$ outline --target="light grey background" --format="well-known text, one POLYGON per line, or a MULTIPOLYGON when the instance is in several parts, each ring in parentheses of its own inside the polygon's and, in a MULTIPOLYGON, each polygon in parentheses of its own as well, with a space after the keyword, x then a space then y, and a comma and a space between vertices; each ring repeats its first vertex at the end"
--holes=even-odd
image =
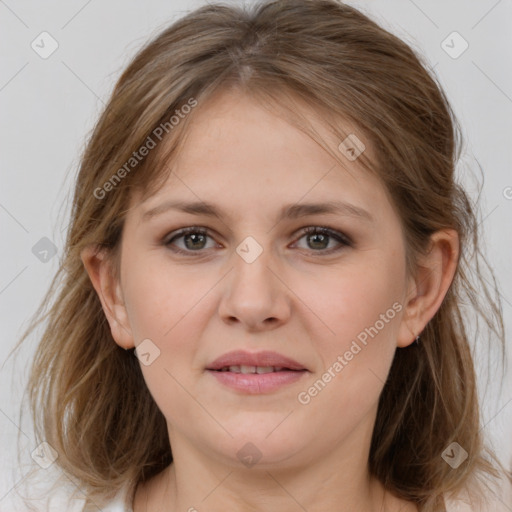
MULTIPOLYGON (((2 63, 0 67, 1 151, 0 225, 1 230, 0 307, 1 320, 0 389, 0 441, 1 445, 0 510, 9 510, 13 487, 21 484, 31 459, 30 454, 36 447, 29 421, 19 424, 18 407, 37 337, 33 336, 17 358, 6 358, 48 288, 62 250, 69 204, 61 206, 70 193, 83 144, 120 73, 143 43, 185 12, 204 3, 199 1, 122 1, 76 0, 70 1, 0 0, 0 30, 2 63), (58 49, 45 60, 30 47, 33 40, 42 48, 40 33, 46 30, 58 42, 58 49), (43 236, 52 239, 58 254, 44 263, 33 254, 32 248, 43 236), (27 467, 18 468, 15 455, 16 443, 19 428, 27 467)), ((464 130, 466 144, 463 161, 477 170, 475 159, 483 166, 485 177, 481 206, 485 248, 500 283, 507 333, 512 327, 512 275, 510 263, 512 244, 510 221, 512 217, 512 58, 512 1, 481 0, 477 2, 434 0, 355 0, 350 2, 425 55, 439 76, 464 130), (455 30, 470 46, 457 58, 453 58, 442 48, 442 42, 455 30)), ((482 426, 505 463, 510 465, 512 457, 512 381, 509 372, 500 392, 498 373, 491 376, 491 387, 481 394, 484 413, 482 426)), ((462 43, 452 37, 446 42, 456 52, 462 43)), ((477 356, 480 374, 485 376, 486 368, 477 356)), ((471 181, 466 184, 474 193, 475 183, 471 181)), ((44 48, 48 50, 50 42, 47 38, 44 48)))

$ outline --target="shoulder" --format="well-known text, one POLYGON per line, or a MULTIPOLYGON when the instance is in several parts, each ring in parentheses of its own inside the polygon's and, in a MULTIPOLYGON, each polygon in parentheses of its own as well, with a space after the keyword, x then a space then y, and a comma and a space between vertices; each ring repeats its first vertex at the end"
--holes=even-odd
MULTIPOLYGON (((128 486, 124 486, 119 492, 113 499, 101 508, 101 512, 133 512, 132 505, 131 494, 129 490, 128 486)), ((98 508, 92 505, 91 511, 97 512, 98 508)), ((85 507, 81 512, 90 512, 85 507)))
MULTIPOLYGON (((83 492, 58 470, 52 466, 43 471, 36 468, 30 468, 23 479, 1 500, 0 510, 15 510, 21 512, 87 512, 91 511, 98 512, 100 508, 93 504, 88 506, 83 492)), ((132 505, 131 487, 127 482, 116 495, 101 508, 102 512, 133 512, 132 505)))

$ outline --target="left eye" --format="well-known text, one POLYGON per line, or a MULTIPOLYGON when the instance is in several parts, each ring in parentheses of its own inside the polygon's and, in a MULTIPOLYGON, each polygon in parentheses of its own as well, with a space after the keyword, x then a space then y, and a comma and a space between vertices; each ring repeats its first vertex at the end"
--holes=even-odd
MULTIPOLYGON (((341 233, 325 227, 309 227, 302 230, 302 234, 298 240, 305 239, 309 241, 310 249, 314 252, 319 252, 329 253, 339 250, 345 246, 352 246, 351 240, 345 235, 341 233), (328 248, 329 244, 333 239, 338 243, 339 247, 328 248)), ((167 246, 177 253, 186 253, 197 252, 206 249, 205 245, 206 239, 210 237, 207 229, 196 227, 190 227, 181 230, 164 243, 167 246), (183 239, 185 247, 181 248, 174 245, 178 239, 183 239)))
POLYGON ((339 246, 324 252, 328 252, 329 253, 340 249, 344 246, 352 246, 352 242, 346 235, 328 228, 322 227, 308 227, 303 230, 303 234, 299 239, 305 238, 311 242, 317 248, 313 251, 318 251, 318 249, 325 249, 324 245, 327 240, 327 246, 329 241, 335 240, 339 246))

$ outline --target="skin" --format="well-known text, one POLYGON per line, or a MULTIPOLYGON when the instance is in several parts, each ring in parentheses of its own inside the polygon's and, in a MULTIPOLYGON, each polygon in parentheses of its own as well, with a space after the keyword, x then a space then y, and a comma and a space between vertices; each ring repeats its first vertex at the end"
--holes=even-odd
MULTIPOLYGON (((336 510, 342 512, 415 511, 417 506, 390 495, 368 472, 368 456, 378 401, 396 350, 411 344, 439 308, 455 272, 459 247, 456 231, 446 230, 433 234, 432 247, 415 276, 406 276, 404 243, 400 220, 383 185, 354 161, 337 162, 312 139, 247 96, 234 92, 222 93, 196 109, 184 147, 165 185, 144 203, 135 195, 127 215, 122 239, 120 280, 109 272, 109 260, 91 246, 82 252, 82 260, 101 301, 116 344, 128 350, 149 337, 161 353, 149 366, 141 365, 146 384, 166 419, 174 460, 170 467, 136 490, 133 511, 243 511, 280 510, 286 512, 336 510), (225 387, 205 371, 206 364, 233 349, 273 350, 301 362, 309 371, 300 380, 271 393, 250 396, 225 387), (306 406, 296 397, 318 380, 365 328, 372 326, 396 301, 403 307, 306 406), (276 220, 282 206, 302 202, 322 202, 341 199, 369 211, 372 221, 345 214, 316 214, 304 218, 276 220), (212 202, 225 213, 224 220, 170 210, 143 222, 142 213, 170 199, 212 202), (307 226, 325 226, 353 238, 353 246, 343 245, 332 238, 322 241, 300 231, 307 226), (235 250, 247 236, 253 237, 264 250, 253 263, 247 263, 235 250), (182 237, 165 246, 177 230, 190 226, 208 227, 209 237, 196 241, 182 237), (250 469, 242 464, 236 453, 250 441, 263 456, 250 469), (189 252, 187 256, 173 253, 172 246, 189 252)), ((336 147, 340 144, 312 117, 319 131, 336 147)), ((375 158, 371 147, 366 143, 370 158, 375 158)))

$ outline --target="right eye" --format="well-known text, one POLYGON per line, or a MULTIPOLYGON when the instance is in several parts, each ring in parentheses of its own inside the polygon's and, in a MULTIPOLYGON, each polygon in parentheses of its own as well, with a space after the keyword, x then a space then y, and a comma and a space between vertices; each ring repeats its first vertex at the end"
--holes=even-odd
POLYGON ((204 245, 206 240, 209 236, 207 228, 197 227, 188 227, 178 231, 167 241, 164 244, 172 250, 178 253, 187 254, 198 252, 205 249, 204 245), (186 248, 172 247, 172 246, 176 241, 182 238, 186 248))

